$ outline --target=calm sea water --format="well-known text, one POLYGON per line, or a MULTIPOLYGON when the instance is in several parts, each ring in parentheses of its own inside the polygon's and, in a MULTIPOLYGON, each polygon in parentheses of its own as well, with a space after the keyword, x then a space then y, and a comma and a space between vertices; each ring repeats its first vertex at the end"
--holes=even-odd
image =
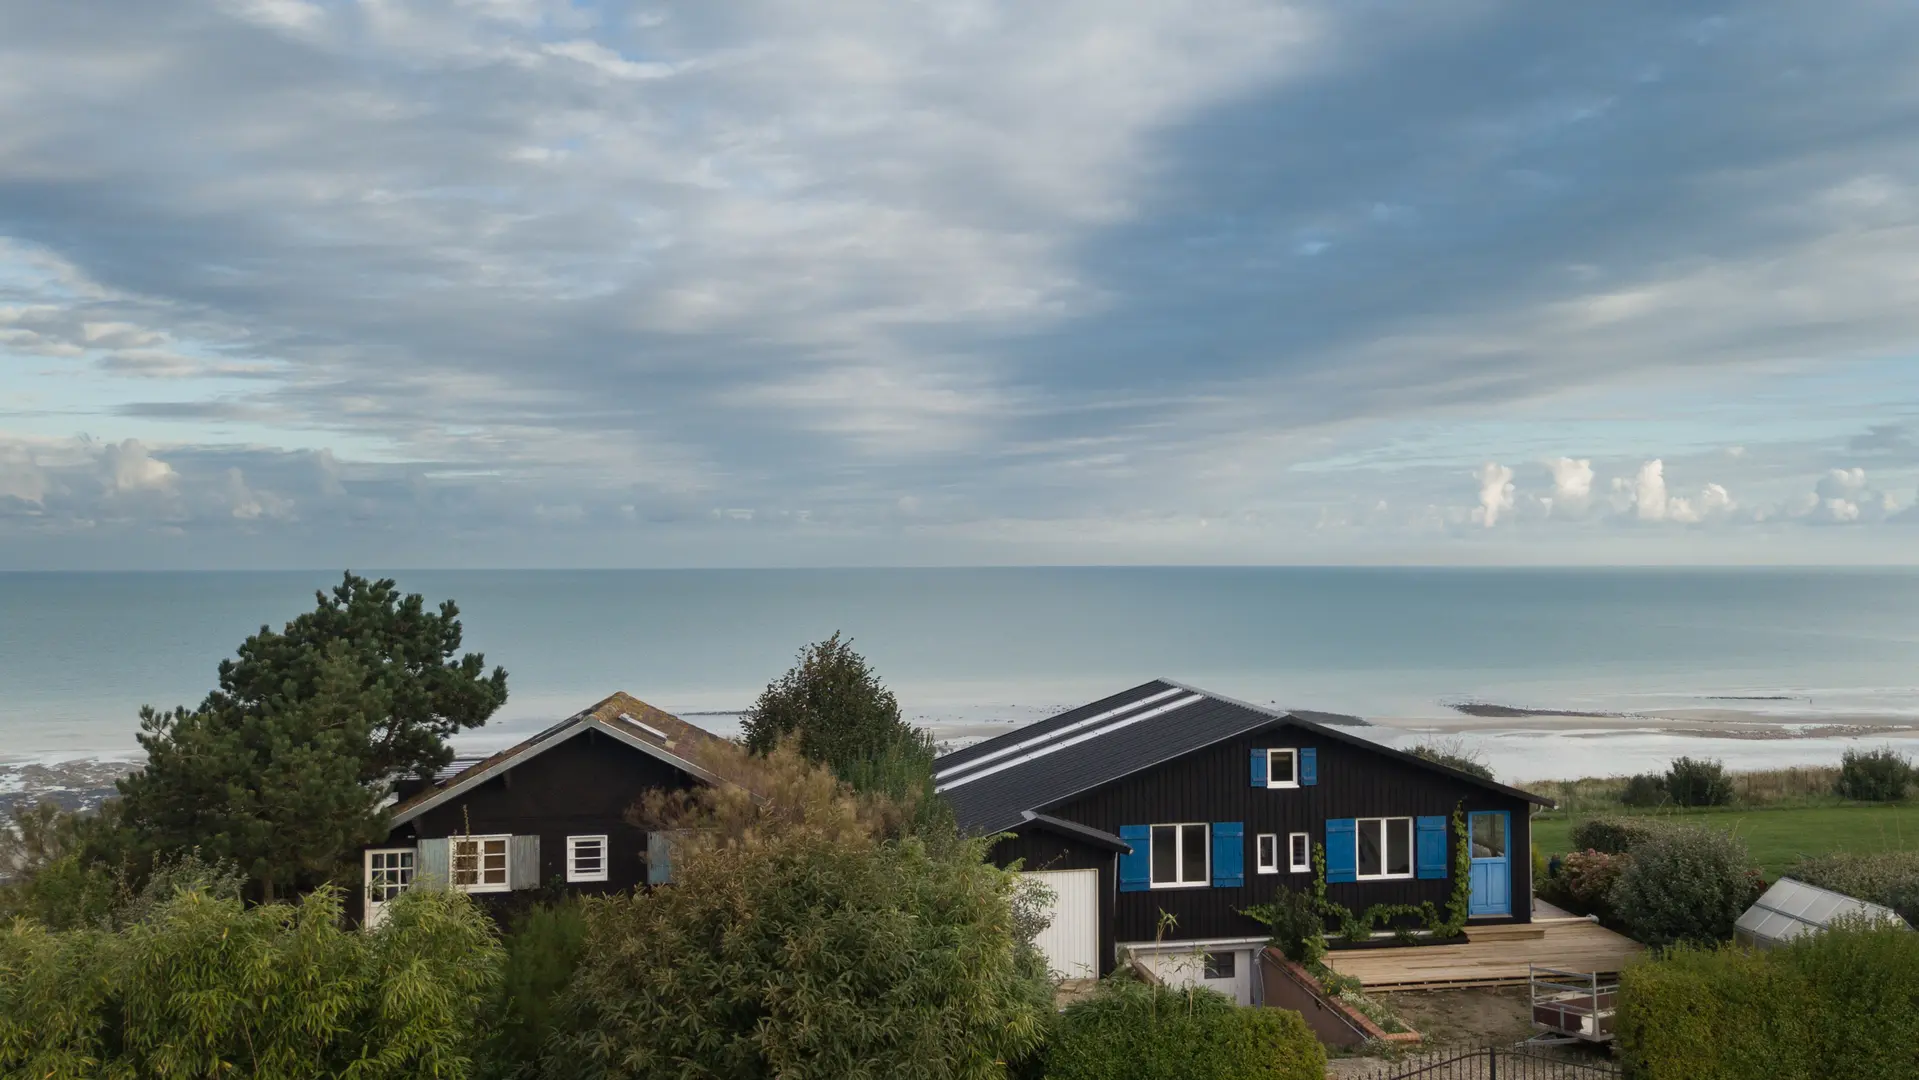
MULTIPOLYGON (((469 646, 509 669, 511 702, 476 745, 503 742, 622 688, 669 710, 705 714, 722 731, 803 644, 838 630, 849 633, 913 715, 928 720, 1029 719, 1159 675, 1253 701, 1391 717, 1444 715, 1446 702, 1468 699, 1537 707, 1635 710, 1723 705, 1806 714, 1919 713, 1919 572, 1786 570, 1047 569, 495 572, 397 572, 404 588, 460 603, 469 646)), ((332 572, 242 573, 0 574, 0 758, 117 755, 133 749, 139 704, 193 704, 212 685, 216 666, 248 633, 311 608, 313 591, 338 581, 332 572)))

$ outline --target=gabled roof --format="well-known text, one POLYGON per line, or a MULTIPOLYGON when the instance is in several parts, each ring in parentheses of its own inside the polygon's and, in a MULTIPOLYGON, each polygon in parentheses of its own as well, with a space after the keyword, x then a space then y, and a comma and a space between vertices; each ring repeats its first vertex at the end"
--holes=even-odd
POLYGON ((728 741, 621 691, 525 740, 482 760, 469 760, 463 768, 439 774, 434 784, 389 809, 389 828, 397 827, 566 741, 595 729, 710 784, 729 782, 697 762, 699 751, 709 745, 724 746, 728 741))
POLYGON ((1510 797, 1550 806, 1548 799, 1408 754, 1339 729, 1354 724, 1354 718, 1306 711, 1279 712, 1167 680, 1155 680, 940 757, 935 764, 936 785, 967 830, 984 833, 1003 831, 1022 824, 1024 811, 1042 811, 1076 795, 1222 741, 1263 728, 1290 725, 1510 797))

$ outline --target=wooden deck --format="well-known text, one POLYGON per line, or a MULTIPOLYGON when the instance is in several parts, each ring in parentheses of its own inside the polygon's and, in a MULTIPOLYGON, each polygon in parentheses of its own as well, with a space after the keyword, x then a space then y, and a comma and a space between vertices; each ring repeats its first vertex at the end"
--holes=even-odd
POLYGON ((1643 945, 1589 921, 1549 908, 1535 912, 1533 923, 1467 928, 1468 943, 1462 945, 1389 948, 1328 952, 1325 963, 1338 973, 1359 979, 1367 991, 1434 989, 1527 984, 1529 963, 1574 971, 1616 974, 1632 958, 1645 950, 1643 945))

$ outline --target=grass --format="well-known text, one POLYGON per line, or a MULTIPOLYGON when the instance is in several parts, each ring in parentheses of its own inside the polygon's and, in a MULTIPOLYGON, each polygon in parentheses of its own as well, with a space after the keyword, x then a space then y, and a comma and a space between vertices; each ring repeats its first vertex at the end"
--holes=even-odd
MULTIPOLYGON (((1877 852, 1893 850, 1919 850, 1919 805, 1910 800, 1895 804, 1781 805, 1656 810, 1658 816, 1676 819, 1687 824, 1723 828, 1733 831, 1746 841, 1754 863, 1762 868, 1769 879, 1776 877, 1802 855, 1819 855, 1837 852, 1877 852)), ((1532 835, 1541 852, 1550 855, 1567 851, 1572 826, 1592 813, 1553 812, 1534 818, 1532 835)), ((1599 812, 1611 814, 1626 813, 1613 806, 1599 812)))

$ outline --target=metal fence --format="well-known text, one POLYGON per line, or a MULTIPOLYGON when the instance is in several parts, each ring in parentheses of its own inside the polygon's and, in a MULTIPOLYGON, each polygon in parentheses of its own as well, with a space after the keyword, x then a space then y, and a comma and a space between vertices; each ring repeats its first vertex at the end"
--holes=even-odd
POLYGON ((1396 1061, 1382 1064, 1374 1071, 1357 1074, 1356 1080, 1617 1080, 1625 1075, 1618 1063, 1591 1051, 1574 1048, 1565 1050, 1523 1044, 1464 1050, 1451 1050, 1404 1056, 1396 1061))

